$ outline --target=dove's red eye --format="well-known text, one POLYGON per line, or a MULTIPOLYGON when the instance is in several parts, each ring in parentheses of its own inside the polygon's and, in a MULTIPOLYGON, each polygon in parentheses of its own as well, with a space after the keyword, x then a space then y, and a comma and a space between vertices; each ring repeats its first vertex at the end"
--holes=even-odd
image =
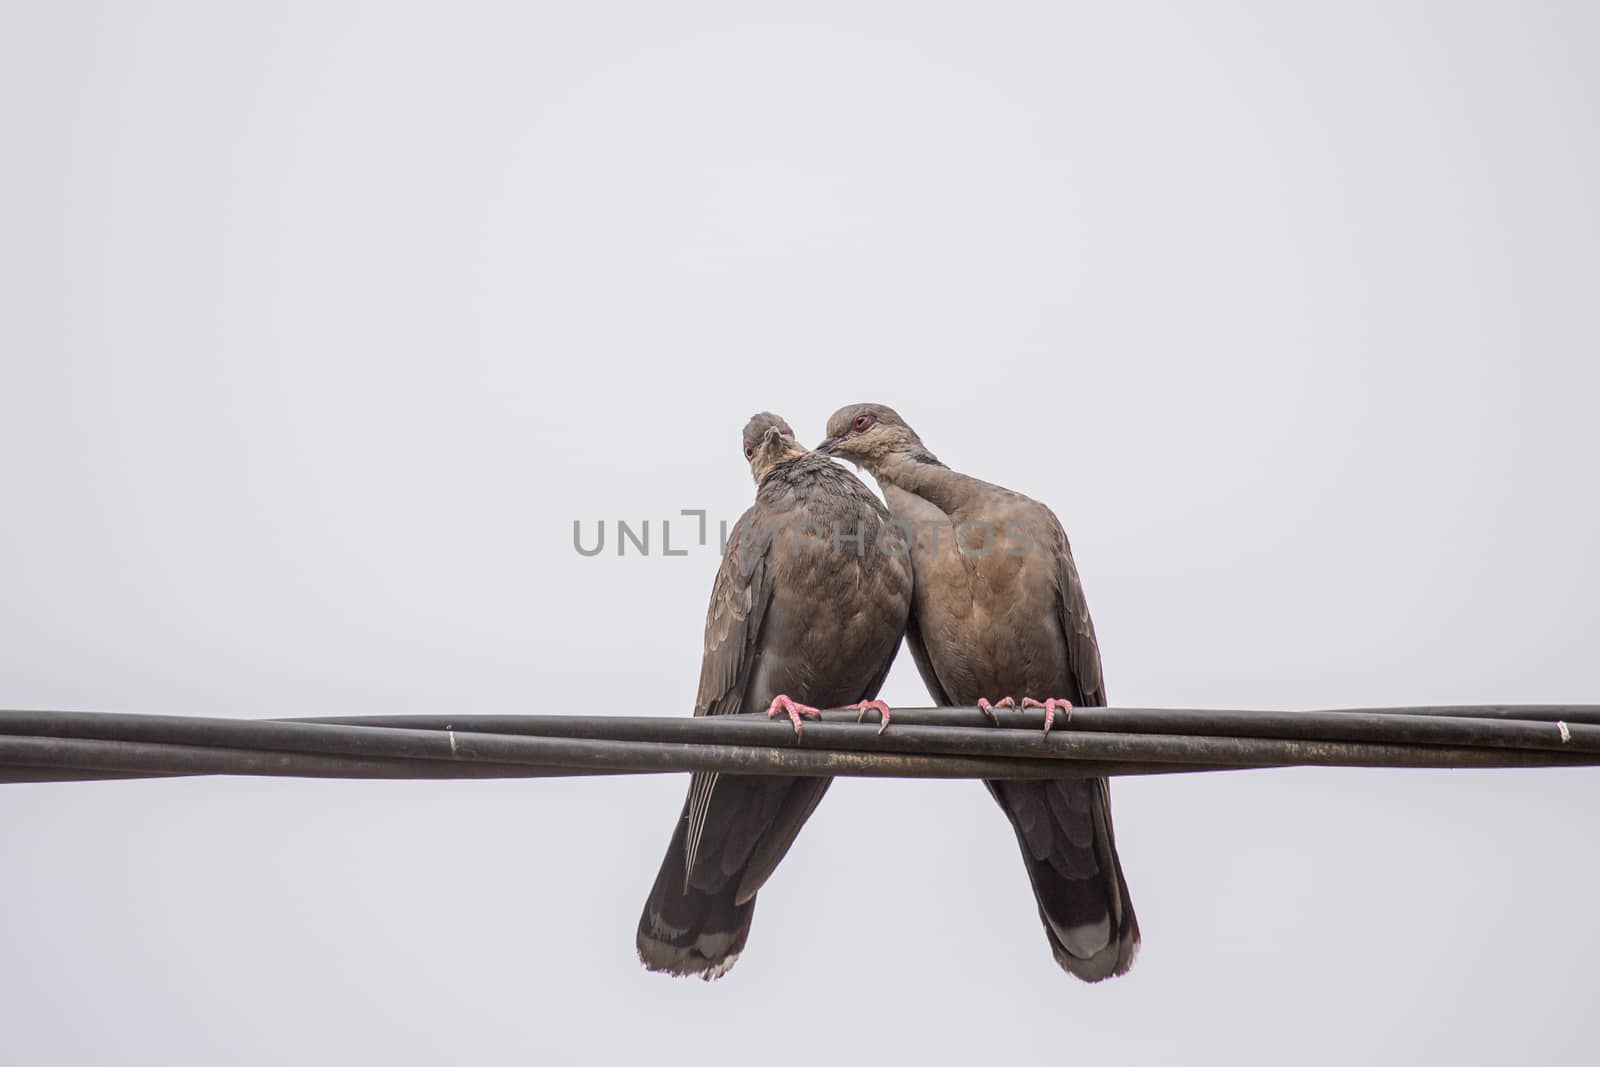
POLYGON ((745 456, 748 460, 753 458, 755 451, 753 447, 747 447, 744 451, 745 456))
POLYGON ((875 421, 875 416, 870 412, 863 412, 855 417, 852 424, 854 430, 858 432, 864 431, 870 427, 875 421))

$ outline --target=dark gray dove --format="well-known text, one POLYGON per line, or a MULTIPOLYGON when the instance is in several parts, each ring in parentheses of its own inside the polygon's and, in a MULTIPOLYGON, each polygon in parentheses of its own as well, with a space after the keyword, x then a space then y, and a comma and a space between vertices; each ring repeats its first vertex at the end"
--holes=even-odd
MULTIPOLYGON (((818 708, 876 709, 887 726, 889 708, 876 698, 904 634, 912 593, 911 563, 905 540, 881 503, 861 481, 842 466, 797 444, 787 422, 763 412, 745 426, 742 445, 758 487, 755 502, 735 524, 712 588, 695 716, 762 710, 787 714, 799 733, 803 716, 818 716, 818 708)), ((697 773, 638 926, 636 942, 640 959, 649 970, 714 979, 729 970, 746 944, 757 892, 772 874, 832 779, 697 773)))
MULTIPOLYGON (((879 404, 856 404, 841 409, 830 418, 819 452, 851 460, 875 476, 896 520, 912 531, 915 592, 907 643, 935 703, 948 706, 981 706, 993 719, 995 706, 1042 706, 1048 732, 1058 710, 1106 704, 1099 652, 1083 590, 1062 525, 1046 506, 1020 494, 944 467, 894 409, 879 404)), ((1131 966, 1139 944, 1138 926, 1115 848, 1107 780, 1082 778, 1041 781, 992 781, 985 783, 1013 824, 1055 959, 1067 971, 1090 982, 1121 974, 1131 966)))

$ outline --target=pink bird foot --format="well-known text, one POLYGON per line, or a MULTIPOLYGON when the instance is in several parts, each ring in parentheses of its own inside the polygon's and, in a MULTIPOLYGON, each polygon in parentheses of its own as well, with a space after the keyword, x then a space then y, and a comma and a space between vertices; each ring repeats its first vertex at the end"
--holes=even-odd
POLYGON ((999 721, 994 709, 1003 707, 1016 708, 1015 700, 1008 695, 993 705, 986 698, 979 698, 976 705, 989 719, 993 725, 1000 726, 999 721))
POLYGON ((1071 702, 1063 699, 1055 698, 1048 698, 1044 703, 1030 698, 1025 698, 1022 703, 1023 708, 1034 707, 1043 709, 1045 713, 1044 733, 1048 734, 1052 727, 1056 710, 1063 708, 1066 712, 1066 721, 1070 723, 1073 707, 1071 702))
POLYGON ((856 704, 847 706, 844 710, 855 710, 859 712, 857 722, 862 723, 867 712, 874 710, 879 711, 881 723, 877 732, 880 736, 887 728, 891 720, 891 707, 881 700, 863 700, 856 704))
POLYGON ((803 734, 802 716, 820 719, 821 711, 814 707, 798 703, 784 694, 780 694, 772 701, 767 713, 769 719, 775 718, 782 712, 786 712, 798 737, 803 734))

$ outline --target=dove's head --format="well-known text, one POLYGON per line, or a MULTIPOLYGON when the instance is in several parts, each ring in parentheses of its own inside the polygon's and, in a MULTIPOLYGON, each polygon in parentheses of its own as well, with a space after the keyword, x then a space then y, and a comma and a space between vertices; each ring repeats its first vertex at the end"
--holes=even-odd
POLYGON ((743 431, 743 444, 744 456, 750 464, 752 475, 757 484, 776 467, 806 453, 806 449, 796 441, 793 430, 785 420, 770 412, 761 412, 751 417, 743 431))
POLYGON ((848 460, 874 473, 896 456, 920 456, 928 454, 919 437, 894 409, 882 404, 864 403, 848 405, 838 410, 828 420, 825 440, 818 445, 816 451, 848 460))

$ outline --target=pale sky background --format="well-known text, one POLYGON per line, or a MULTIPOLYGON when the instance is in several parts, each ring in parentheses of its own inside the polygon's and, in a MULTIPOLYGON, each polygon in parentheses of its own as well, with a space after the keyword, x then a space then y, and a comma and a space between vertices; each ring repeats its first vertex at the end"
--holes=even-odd
MULTIPOLYGON (((10 3, 0 18, 0 706, 249 716, 429 712, 689 713, 714 556, 580 559, 571 520, 655 520, 698 506, 732 520, 752 496, 738 431, 753 410, 779 410, 814 444, 830 411, 860 399, 894 404, 948 463, 1050 502, 1071 534, 1100 633, 1111 700, 1125 705, 1296 707, 1600 699, 1596 394, 1600 345, 1600 12, 1585 3, 673 4, 10 3)), ((1536 1063, 1578 1059, 1597 993, 1597 773, 1295 771, 1117 782, 1117 833, 1146 945, 1130 977, 1086 987, 1053 965, 1006 819, 976 783, 839 782, 761 897, 746 956, 715 986, 645 974, 633 956, 633 930, 686 786, 680 777, 485 783, 214 780, 0 786, 0 1031, 10 1064, 612 1062, 814 1064, 870 1055, 917 1063, 1536 1063)), ((927 703, 905 654, 884 693, 899 705, 927 703)))

